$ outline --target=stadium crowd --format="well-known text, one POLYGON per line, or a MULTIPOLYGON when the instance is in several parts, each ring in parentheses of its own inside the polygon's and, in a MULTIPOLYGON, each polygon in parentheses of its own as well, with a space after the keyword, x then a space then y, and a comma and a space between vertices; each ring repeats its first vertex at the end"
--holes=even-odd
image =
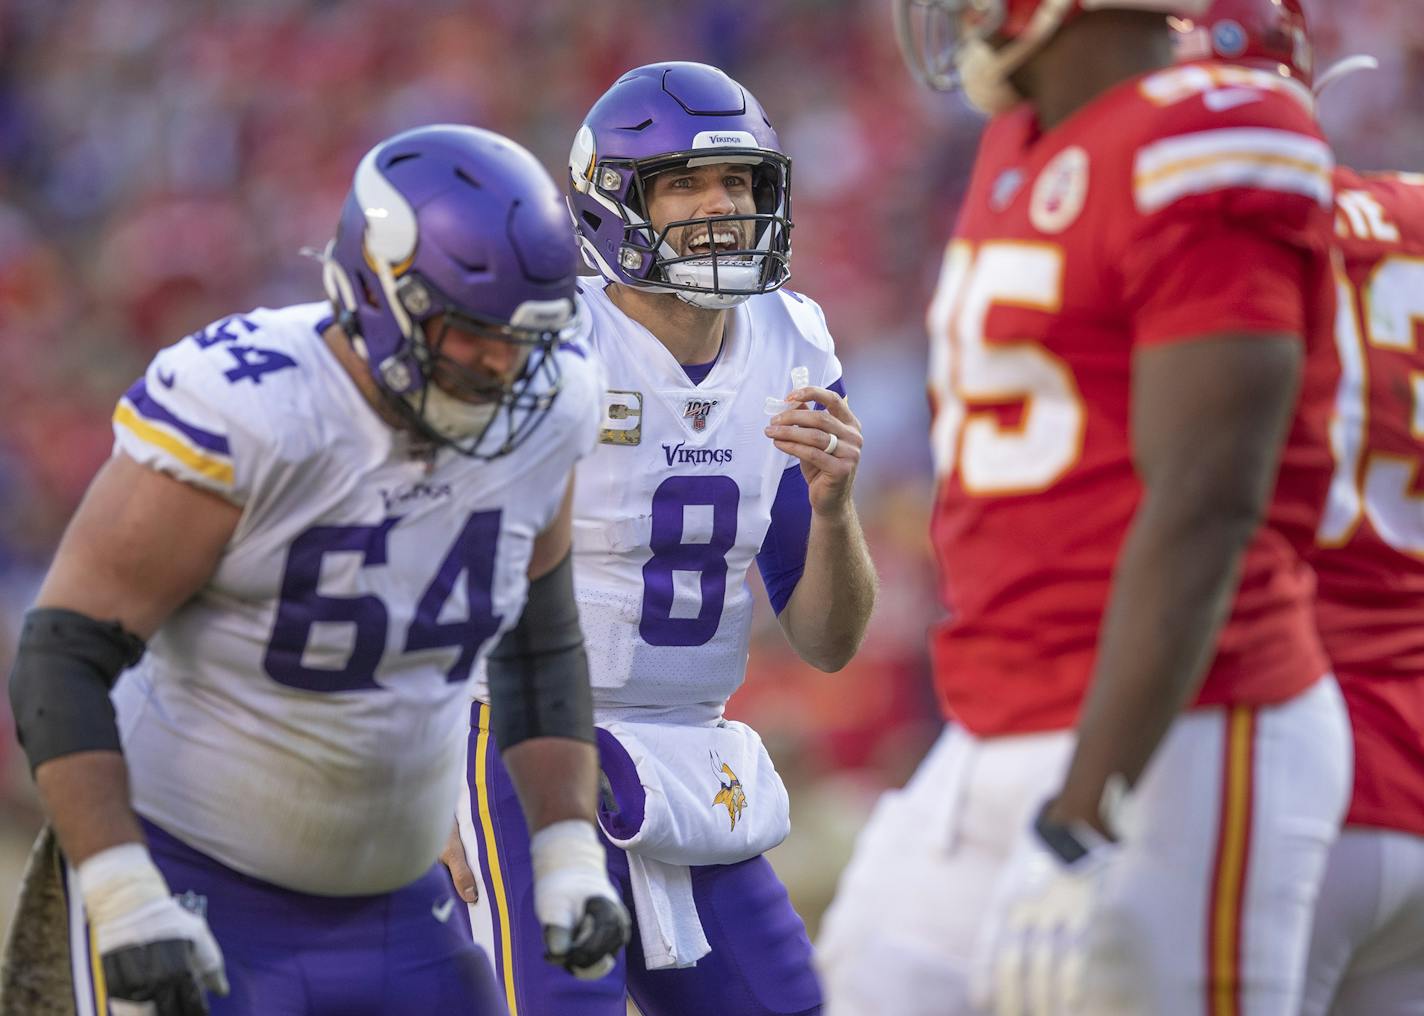
MULTIPOLYGON (((799 824, 778 863, 812 929, 847 845, 876 789, 906 776, 939 726, 925 673, 925 630, 936 610, 927 528, 930 491, 922 316, 972 158, 981 121, 959 100, 914 89, 895 49, 887 5, 879 0, 623 0, 602 4, 433 0, 417 16, 396 0, 339 3, 304 0, 171 4, 156 0, 0 2, 0 345, 7 424, 0 432, 0 675, 9 669, 9 643, 67 517, 111 443, 108 417, 115 400, 155 351, 236 306, 275 306, 317 297, 318 269, 298 253, 329 238, 356 159, 377 139, 407 126, 442 121, 485 125, 524 141, 560 178, 579 115, 622 69, 656 59, 698 59, 722 66, 763 99, 793 160, 794 287, 824 305, 868 441, 858 492, 882 587, 881 602, 865 647, 846 672, 828 680, 798 661, 765 611, 747 686, 732 705, 765 733, 790 785, 799 824)), ((1424 169, 1424 106, 1405 98, 1424 94, 1424 22, 1411 0, 1362 0, 1346 5, 1309 4, 1325 58, 1366 51, 1381 59, 1381 72, 1345 80, 1323 105, 1322 119, 1341 155, 1355 166, 1424 169)), ((0 734, 0 829, 19 843, 39 816, 9 730, 0 734)), ((0 878, 0 918, 8 914, 11 879, 0 878)))

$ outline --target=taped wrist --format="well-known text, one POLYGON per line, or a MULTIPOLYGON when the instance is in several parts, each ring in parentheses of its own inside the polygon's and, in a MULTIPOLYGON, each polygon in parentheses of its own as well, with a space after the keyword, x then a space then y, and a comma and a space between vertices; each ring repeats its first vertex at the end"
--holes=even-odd
POLYGON ((92 750, 120 750, 120 741, 109 691, 121 672, 141 659, 145 643, 116 622, 101 622, 80 613, 63 609, 43 608, 29 611, 25 618, 9 683, 9 693, 19 740, 26 753, 32 771, 46 761, 63 755, 92 750))
POLYGON ((171 894, 165 880, 145 847, 137 843, 126 843, 99 852, 76 867, 77 882, 90 923, 96 927, 112 923, 151 903, 169 899, 171 894))
POLYGON ((521 619, 491 651, 487 665, 491 710, 491 727, 501 751, 529 738, 551 736, 593 742, 592 701, 586 657, 573 588, 571 553, 548 573, 532 581, 521 619))
POLYGON ((534 832, 530 840, 530 857, 536 880, 562 870, 587 870, 604 876, 606 859, 604 848, 592 823, 581 819, 569 819, 555 822, 534 832))

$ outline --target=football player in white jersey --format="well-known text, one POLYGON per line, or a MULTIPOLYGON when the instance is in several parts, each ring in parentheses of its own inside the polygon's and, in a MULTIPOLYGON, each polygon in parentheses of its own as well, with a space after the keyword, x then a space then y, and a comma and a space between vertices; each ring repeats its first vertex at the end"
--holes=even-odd
POLYGON ((554 963, 588 967, 623 945, 628 926, 593 827, 597 777, 587 672, 571 589, 570 470, 596 439, 602 369, 565 335, 576 314, 575 247, 556 187, 526 150, 478 128, 439 126, 407 131, 376 146, 362 160, 324 263, 328 301, 230 316, 161 351, 114 412, 116 447, 75 516, 25 625, 10 688, 17 724, 67 866, 77 1014, 180 1014, 213 1013, 354 1014, 504 1013, 488 964, 452 916, 456 903, 438 858, 457 796, 470 675, 483 656, 504 762, 525 800, 538 876, 534 889, 554 963))
POLYGON ((633 908, 636 934, 615 968, 597 981, 578 981, 540 962, 539 923, 528 896, 540 862, 529 857, 521 818, 490 738, 478 730, 471 747, 470 800, 460 815, 470 872, 452 856, 457 886, 466 881, 477 935, 491 942, 512 1014, 623 1016, 626 991, 646 1016, 815 1013, 822 1004, 803 925, 763 854, 789 829, 786 792, 754 730, 723 718, 724 703, 744 679, 752 607, 745 576, 755 558, 786 636, 801 657, 824 671, 836 671, 850 659, 864 634, 875 596, 875 576, 850 496, 862 442, 859 424, 844 400, 840 367, 821 310, 784 287, 790 249, 789 164, 757 100, 721 70, 697 63, 664 63, 630 70, 595 104, 578 133, 571 155, 571 205, 586 258, 603 276, 581 286, 592 320, 590 342, 609 371, 600 444, 579 472, 574 499, 574 564, 580 617, 587 634, 604 790, 600 818, 609 849, 609 873, 633 908))

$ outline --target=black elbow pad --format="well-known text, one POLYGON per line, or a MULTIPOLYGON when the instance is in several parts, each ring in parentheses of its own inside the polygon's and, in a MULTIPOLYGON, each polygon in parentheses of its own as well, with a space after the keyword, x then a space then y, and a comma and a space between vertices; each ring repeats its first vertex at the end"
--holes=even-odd
POLYGON ((487 664, 491 712, 491 729, 501 751, 532 737, 554 736, 592 742, 594 737, 588 667, 573 589, 572 560, 569 554, 553 570, 530 583, 528 597, 520 620, 491 651, 487 664))
POLYGON ((143 656, 145 643, 116 622, 101 622, 80 613, 61 609, 32 609, 25 618, 8 687, 19 740, 25 751, 32 771, 44 762, 63 755, 92 750, 120 750, 120 741, 109 692, 119 675, 143 656))

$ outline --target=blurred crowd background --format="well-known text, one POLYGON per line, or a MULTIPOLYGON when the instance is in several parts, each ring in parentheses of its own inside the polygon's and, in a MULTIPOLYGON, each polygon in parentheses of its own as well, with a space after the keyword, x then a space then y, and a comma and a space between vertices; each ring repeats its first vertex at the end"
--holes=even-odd
MULTIPOLYGON (((497 129, 525 143, 562 183, 569 145, 586 109, 626 68, 666 59, 696 59, 722 66, 761 99, 794 163, 794 286, 824 305, 867 438, 857 497, 883 584, 880 605, 865 647, 845 672, 827 678, 800 664, 763 608, 748 683, 729 711, 763 731, 791 788, 796 830, 773 857, 813 931, 855 834, 880 788, 902 783, 940 727, 927 676, 924 633, 937 614, 927 528, 930 495, 922 317, 973 157, 981 120, 958 99, 915 89, 895 52, 888 0, 456 0, 333 2, 318 0, 0 0, 0 406, 0 683, 9 668, 14 634, 68 517, 110 446, 109 411, 155 351, 225 313, 319 298, 319 270, 298 251, 327 241, 359 156, 380 137, 424 122, 465 122, 497 129)), ((1345 79, 1324 101, 1321 116, 1343 160, 1363 168, 1424 168, 1424 14, 1416 0, 1307 0, 1323 61, 1362 51, 1379 57, 1382 72, 1345 79)), ((0 695, 0 927, 8 916, 24 848, 40 818, 0 695)))

